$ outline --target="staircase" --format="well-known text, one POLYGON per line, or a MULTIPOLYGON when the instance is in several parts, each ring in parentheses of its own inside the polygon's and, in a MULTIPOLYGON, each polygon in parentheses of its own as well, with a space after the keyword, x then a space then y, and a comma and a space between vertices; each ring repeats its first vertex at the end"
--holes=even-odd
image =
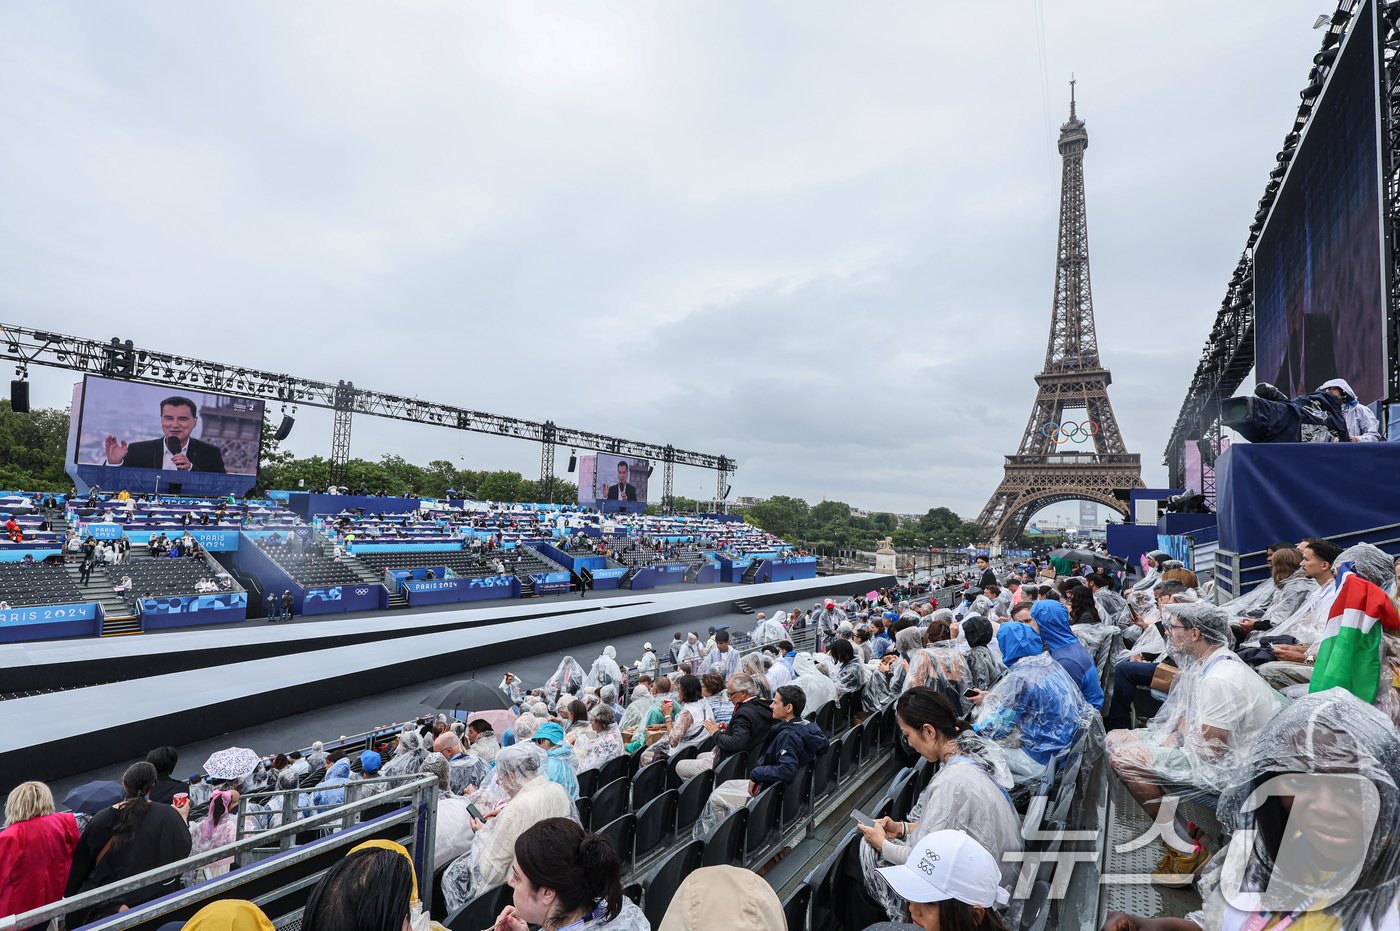
POLYGON ((521 598, 535 597, 535 586, 533 578, 528 574, 516 574, 521 584, 521 598))
POLYGON ((698 579, 700 573, 704 565, 703 563, 693 563, 687 570, 684 576, 685 583, 695 583, 698 579))
POLYGON ((736 612, 747 615, 751 615, 755 613, 755 609, 745 601, 740 600, 732 603, 732 607, 736 612))
MULTIPOLYGON (((341 556, 341 565, 351 570, 362 580, 368 584, 375 585, 384 585, 384 576, 362 562, 352 554, 346 553, 341 556)), ((403 592, 396 590, 390 590, 388 605, 389 609, 406 608, 409 604, 407 597, 403 592)))
POLYGON ((233 564, 233 553, 211 553, 210 556, 217 562, 221 569, 232 577, 248 595, 247 618, 266 617, 265 592, 256 576, 242 572, 233 564))
POLYGON ((762 559, 756 559, 745 571, 742 577, 742 582, 748 584, 752 584, 767 561, 762 559))
POLYGON ((637 567, 630 567, 627 571, 619 580, 618 588, 632 589, 632 582, 638 571, 637 567))
MULTIPOLYGON (((104 616, 101 636, 111 636, 141 633, 140 619, 131 604, 115 593, 105 575, 94 568, 91 581, 83 584, 77 561, 69 560, 63 567, 81 593, 84 601, 97 603, 101 606, 104 616)), ((131 555, 135 556, 142 547, 133 546, 131 555)))

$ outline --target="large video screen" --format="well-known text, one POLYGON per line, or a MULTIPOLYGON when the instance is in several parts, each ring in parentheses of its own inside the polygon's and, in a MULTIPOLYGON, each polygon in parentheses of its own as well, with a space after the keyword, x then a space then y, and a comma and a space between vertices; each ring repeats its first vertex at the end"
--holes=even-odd
POLYGON ((257 476, 265 405, 263 401, 187 389, 149 385, 89 375, 84 381, 75 456, 76 465, 115 466, 168 471, 177 482, 179 474, 192 472, 257 476))
POLYGON ((646 503, 651 468, 648 460, 601 453, 596 455, 596 467, 594 491, 594 499, 598 501, 610 500, 646 503))
POLYGON ((1276 385, 1290 395, 1306 393, 1333 377, 1348 380, 1363 405, 1380 400, 1386 395, 1386 294, 1380 174, 1380 109, 1374 3, 1361 5, 1318 100, 1254 250, 1256 379, 1276 385))

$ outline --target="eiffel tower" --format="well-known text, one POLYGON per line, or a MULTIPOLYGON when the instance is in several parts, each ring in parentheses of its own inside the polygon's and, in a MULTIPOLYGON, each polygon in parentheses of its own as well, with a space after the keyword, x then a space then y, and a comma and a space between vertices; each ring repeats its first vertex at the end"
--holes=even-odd
POLYGON ((1017 454, 1006 457, 1004 478, 978 518, 984 541, 1015 542, 1031 516, 1045 506, 1068 500, 1090 500, 1127 515, 1126 505, 1114 497, 1113 490, 1142 486, 1140 455, 1126 452, 1107 392, 1112 376, 1099 357, 1091 295, 1083 167, 1083 154, 1089 142, 1084 122, 1077 117, 1072 80, 1070 118, 1060 129, 1058 146, 1063 162, 1057 263, 1051 326, 1043 370, 1035 376, 1038 393, 1017 454), (1094 451, 1058 451, 1059 445, 1092 439, 1094 451), (1065 422, 1066 411, 1084 411, 1083 420, 1065 422))

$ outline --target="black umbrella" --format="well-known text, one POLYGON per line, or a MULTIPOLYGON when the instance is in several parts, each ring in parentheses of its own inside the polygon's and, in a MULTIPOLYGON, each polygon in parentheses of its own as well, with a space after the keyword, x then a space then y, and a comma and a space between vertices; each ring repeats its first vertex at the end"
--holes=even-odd
POLYGON ((436 709, 460 709, 464 708, 474 711, 509 709, 510 705, 508 698, 502 691, 478 680, 471 679, 452 682, 435 690, 423 699, 419 704, 436 709))
POLYGON ((125 796, 120 783, 113 781, 92 781, 75 787, 65 797, 63 803, 70 810, 93 816, 103 809, 121 802, 125 796))
POLYGON ((1119 569, 1123 566, 1112 557, 1089 550, 1079 549, 1061 548, 1052 551, 1049 556, 1073 562, 1090 565, 1095 568, 1112 569, 1119 569))

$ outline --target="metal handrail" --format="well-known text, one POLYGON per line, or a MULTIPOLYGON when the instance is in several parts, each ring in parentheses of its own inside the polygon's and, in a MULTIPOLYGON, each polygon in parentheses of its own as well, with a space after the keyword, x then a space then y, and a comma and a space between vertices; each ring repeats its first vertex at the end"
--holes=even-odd
MULTIPOLYGON (((411 798, 411 809, 384 816, 386 820, 372 831, 396 822, 414 821, 413 860, 419 876, 431 876, 438 793, 438 777, 425 773, 413 781, 387 793, 376 794, 303 819, 285 822, 280 826, 226 845, 20 914, 0 919, 0 931, 38 926, 101 905, 125 893, 179 877, 185 873, 251 850, 271 839, 331 825, 361 811, 401 796, 411 798)), ((103 922, 104 931, 120 931, 190 904, 274 871, 290 862, 298 862, 315 854, 312 843, 286 853, 290 860, 278 857, 265 860, 128 911, 103 922)), ((431 882, 419 888, 425 911, 431 906, 431 882)))

